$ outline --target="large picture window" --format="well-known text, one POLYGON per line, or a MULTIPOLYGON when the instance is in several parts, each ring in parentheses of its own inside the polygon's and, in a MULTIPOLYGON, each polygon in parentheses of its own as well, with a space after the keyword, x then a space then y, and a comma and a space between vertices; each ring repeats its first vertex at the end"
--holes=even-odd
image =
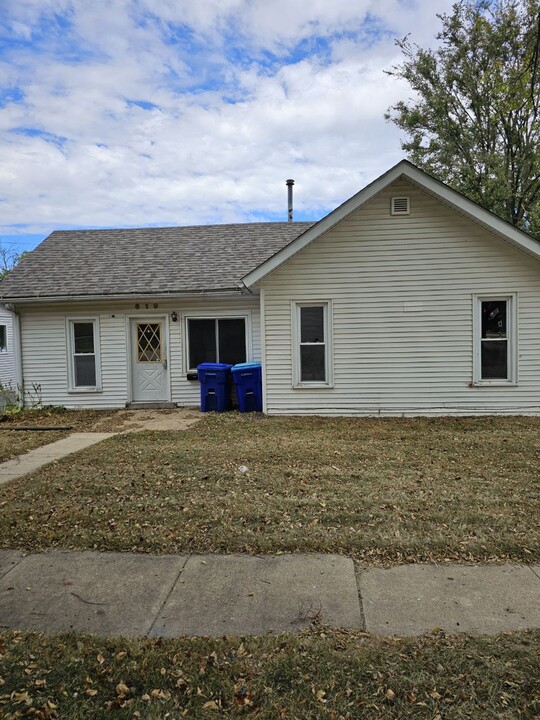
POLYGON ((317 303, 294 303, 293 311, 294 341, 293 386, 309 386, 314 385, 331 386, 332 379, 330 316, 330 303, 326 301, 317 303))
POLYGON ((516 321, 515 314, 516 300, 514 296, 502 296, 498 297, 475 297, 475 320, 474 333, 475 337, 474 380, 476 384, 506 384, 516 382, 517 360, 516 347, 517 343, 516 334, 516 321))
POLYGON ((215 362, 233 364, 246 362, 247 358, 246 323, 246 317, 221 317, 219 318, 187 318, 187 325, 188 365, 190 370, 195 370, 202 362, 215 362))
POLYGON ((97 319, 74 319, 68 320, 68 327, 70 370, 70 390, 99 390, 100 382, 99 353, 98 351, 99 339, 97 319))

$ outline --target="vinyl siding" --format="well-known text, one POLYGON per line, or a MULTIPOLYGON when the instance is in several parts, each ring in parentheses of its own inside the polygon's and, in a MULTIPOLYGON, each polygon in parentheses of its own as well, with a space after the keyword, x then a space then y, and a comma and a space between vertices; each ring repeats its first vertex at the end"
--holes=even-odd
POLYGON ((13 324, 12 313, 0 305, 0 324, 6 325, 7 347, 7 351, 0 353, 0 382, 3 387, 16 389, 16 381, 15 362, 13 344, 13 324))
POLYGON ((251 325, 251 340, 250 355, 252 359, 260 360, 260 318, 258 297, 204 298, 172 304, 170 300, 151 302, 146 310, 146 301, 97 303, 92 304, 80 303, 19 306, 21 321, 23 376, 27 399, 39 393, 43 404, 59 405, 71 408, 123 408, 130 399, 128 341, 129 317, 149 317, 167 315, 169 330, 169 374, 172 401, 181 406, 194 406, 199 404, 199 382, 187 380, 184 356, 184 317, 195 315, 248 314, 251 325), (102 390, 98 392, 68 392, 68 345, 66 335, 66 318, 99 317, 102 390), (179 315, 177 323, 170 321, 170 314, 174 311, 179 315), (134 308, 138 302, 140 309, 134 308))
POLYGON ((393 415, 509 413, 540 413, 540 264, 408 182, 398 181, 260 282, 264 297, 266 407, 269 414, 310 414, 393 415), (518 382, 516 386, 471 387, 473 367, 473 294, 517 294, 518 314, 518 382), (332 388, 292 388, 291 309, 292 301, 332 300, 334 384, 332 388), (390 197, 398 195, 411 196, 410 216, 390 216, 390 197))

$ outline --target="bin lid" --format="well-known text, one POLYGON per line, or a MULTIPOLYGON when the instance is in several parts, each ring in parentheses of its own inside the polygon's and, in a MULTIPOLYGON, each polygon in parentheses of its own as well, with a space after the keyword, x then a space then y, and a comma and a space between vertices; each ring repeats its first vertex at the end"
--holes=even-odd
POLYGON ((231 369, 232 365, 224 363, 213 363, 207 362, 209 363, 203 363, 197 366, 197 370, 201 369, 204 370, 226 370, 231 369))
POLYGON ((245 370, 250 369, 262 368, 261 367, 261 363, 259 362, 247 362, 245 363, 239 363, 232 366, 231 370, 232 372, 245 370))

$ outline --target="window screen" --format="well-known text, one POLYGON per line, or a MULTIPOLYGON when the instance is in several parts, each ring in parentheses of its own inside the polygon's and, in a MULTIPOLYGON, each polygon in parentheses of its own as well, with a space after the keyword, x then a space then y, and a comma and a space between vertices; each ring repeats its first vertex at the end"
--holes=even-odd
POLYGON ((86 321, 84 322, 72 322, 73 365, 74 383, 75 387, 96 387, 96 359, 95 348, 94 323, 86 321))
POLYGON ((300 306, 299 311, 300 337, 300 382, 327 382, 326 362, 325 321, 325 306, 300 306))
POLYGON ((508 300, 490 300, 481 302, 481 379, 508 379, 509 375, 508 350, 508 300))
POLYGON ((246 362, 246 330, 244 318, 218 318, 208 319, 188 319, 189 368, 194 369, 203 362, 217 362, 233 364, 246 362))
POLYGON ((246 362, 245 320, 241 318, 239 319, 221 319, 217 320, 218 328, 219 356, 218 362, 233 364, 246 362))

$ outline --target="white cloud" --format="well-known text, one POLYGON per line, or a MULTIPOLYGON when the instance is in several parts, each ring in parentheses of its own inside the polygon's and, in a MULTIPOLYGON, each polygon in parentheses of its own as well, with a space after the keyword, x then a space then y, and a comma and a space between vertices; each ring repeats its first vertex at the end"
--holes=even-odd
POLYGON ((181 224, 252 219, 265 213, 285 215, 285 178, 295 177, 295 207, 317 217, 345 199, 401 158, 397 129, 383 121, 384 110, 407 92, 405 86, 382 72, 400 59, 391 34, 404 35, 409 29, 422 44, 431 41, 439 25, 434 13, 450 9, 449 0, 435 0, 427 13, 424 4, 389 0, 311 0, 208 0, 201 2, 166 0, 5 0, 6 25, 21 39, 33 42, 8 45, 0 58, 0 78, 4 87, 19 88, 25 96, 8 101, 0 113, 1 164, 0 169, 0 204, 5 232, 18 223, 46 231, 59 226, 181 224), (30 137, 16 129, 34 128, 48 135, 30 137), (314 51, 298 53, 298 42, 309 41, 314 51), (367 14, 380 18, 376 29, 366 23, 367 14), (282 53, 282 61, 267 53, 282 53), (129 101, 142 101, 147 109, 129 101))

